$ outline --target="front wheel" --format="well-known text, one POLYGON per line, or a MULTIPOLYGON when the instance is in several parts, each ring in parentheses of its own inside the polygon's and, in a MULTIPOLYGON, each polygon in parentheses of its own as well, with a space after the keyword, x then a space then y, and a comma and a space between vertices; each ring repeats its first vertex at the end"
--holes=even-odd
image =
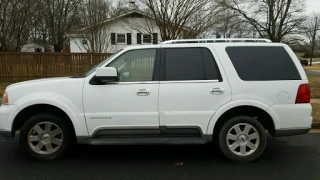
POLYGON ((61 156, 66 153, 72 143, 72 132, 68 126, 68 124, 62 119, 53 115, 45 113, 41 113, 43 114, 38 114, 30 118, 23 126, 20 132, 19 140, 21 148, 23 149, 26 154, 36 159, 41 160, 50 160, 55 159, 61 156))
POLYGON ((235 117, 226 122, 222 127, 219 133, 218 143, 221 150, 226 157, 234 161, 239 162, 248 162, 256 160, 263 152, 266 146, 266 142, 267 142, 265 130, 261 124, 255 119, 251 117, 245 116, 238 116, 240 117, 235 117))

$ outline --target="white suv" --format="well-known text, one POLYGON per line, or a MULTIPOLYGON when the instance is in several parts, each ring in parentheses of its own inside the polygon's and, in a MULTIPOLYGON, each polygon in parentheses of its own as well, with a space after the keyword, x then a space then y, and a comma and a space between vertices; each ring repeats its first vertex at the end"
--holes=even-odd
POLYGON ((266 146, 267 132, 273 136, 284 136, 308 133, 312 123, 309 86, 305 72, 293 52, 287 45, 262 39, 203 39, 199 40, 174 40, 155 45, 134 46, 123 49, 99 64, 86 73, 72 77, 42 79, 13 84, 7 87, 0 110, 0 135, 13 137, 18 131, 21 148, 34 158, 43 160, 54 159, 66 153, 73 143, 97 145, 142 144, 202 144, 215 142, 226 157, 234 161, 253 161, 262 154, 266 146))

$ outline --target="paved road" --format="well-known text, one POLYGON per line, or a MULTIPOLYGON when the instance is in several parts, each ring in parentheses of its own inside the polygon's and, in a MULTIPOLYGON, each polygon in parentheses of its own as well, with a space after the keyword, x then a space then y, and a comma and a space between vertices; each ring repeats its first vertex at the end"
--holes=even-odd
POLYGON ((320 77, 320 71, 305 71, 307 75, 307 76, 311 76, 320 77))
POLYGON ((208 145, 204 146, 78 146, 76 151, 63 159, 49 162, 44 162, 34 161, 24 157, 20 152, 15 140, 6 139, 0 138, 0 180, 11 179, 30 179, 34 180, 57 179, 113 179, 123 179, 148 180, 161 179, 166 180, 170 179, 181 180, 195 179, 200 180, 211 179, 233 179, 237 180, 246 179, 266 179, 270 180, 277 179, 297 179, 320 180, 320 134, 313 133, 313 134, 292 137, 278 138, 268 138, 268 145, 265 152, 259 161, 247 164, 236 164, 228 161, 213 147, 208 145), (179 165, 176 163, 184 163, 179 165))

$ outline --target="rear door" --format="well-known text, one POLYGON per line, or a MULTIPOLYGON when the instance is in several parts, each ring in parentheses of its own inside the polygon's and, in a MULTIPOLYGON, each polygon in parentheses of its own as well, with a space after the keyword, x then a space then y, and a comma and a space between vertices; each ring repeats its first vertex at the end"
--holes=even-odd
POLYGON ((159 111, 161 132, 165 134, 168 132, 195 133, 193 132, 206 133, 207 126, 211 118, 217 109, 231 100, 231 92, 230 87, 219 63, 217 63, 213 55, 214 51, 209 47, 180 47, 178 48, 171 45, 163 45, 162 50, 159 95, 159 111))

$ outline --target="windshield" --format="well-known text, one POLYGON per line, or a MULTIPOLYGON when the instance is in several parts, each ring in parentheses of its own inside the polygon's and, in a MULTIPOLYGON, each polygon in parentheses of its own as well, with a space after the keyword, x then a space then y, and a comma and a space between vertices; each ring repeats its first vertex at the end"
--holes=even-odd
POLYGON ((96 65, 87 72, 81 75, 81 76, 85 77, 89 75, 95 71, 96 69, 97 68, 101 66, 111 59, 113 57, 118 54, 119 54, 119 52, 123 51, 121 50, 118 51, 110 56, 109 57, 98 64, 96 65))

